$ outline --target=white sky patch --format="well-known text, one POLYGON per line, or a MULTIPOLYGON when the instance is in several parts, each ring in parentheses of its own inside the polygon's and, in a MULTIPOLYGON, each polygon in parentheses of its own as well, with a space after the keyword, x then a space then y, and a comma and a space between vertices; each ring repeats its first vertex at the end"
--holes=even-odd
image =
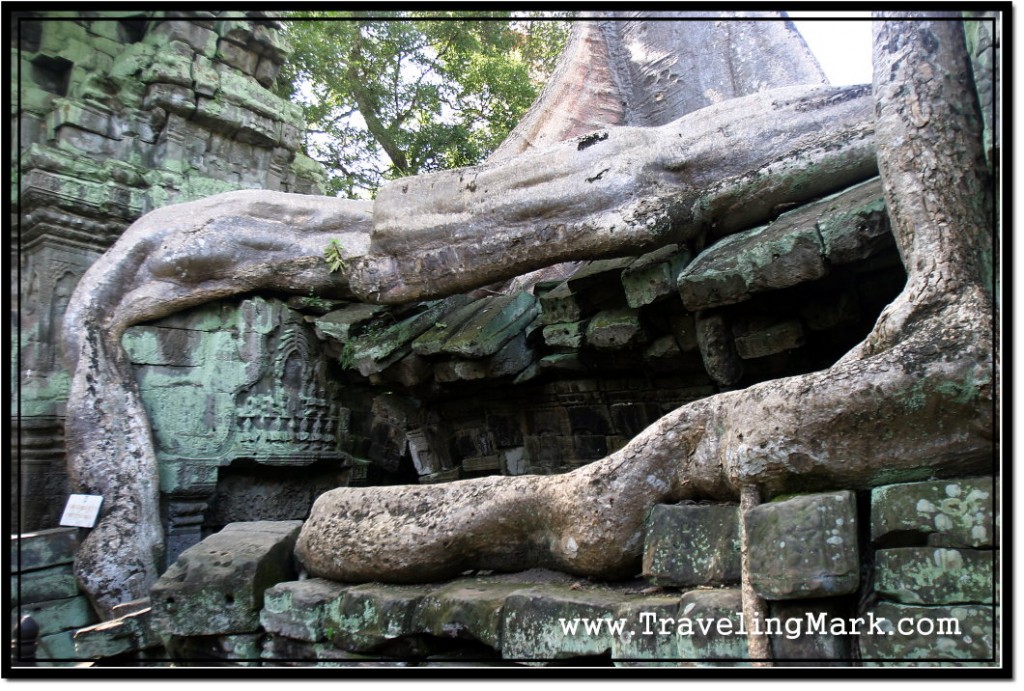
POLYGON ((788 14, 818 60, 830 83, 835 86, 872 83, 871 53, 872 49, 870 12, 859 12, 788 11, 788 14), (811 17, 829 19, 811 21, 811 17))

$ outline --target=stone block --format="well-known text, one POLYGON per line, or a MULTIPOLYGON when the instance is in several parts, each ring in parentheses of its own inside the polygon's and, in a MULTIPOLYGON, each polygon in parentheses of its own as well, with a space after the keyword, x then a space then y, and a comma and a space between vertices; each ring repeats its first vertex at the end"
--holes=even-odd
POLYGON ((575 350, 581 347, 585 334, 586 322, 575 322, 551 324, 542 327, 542 336, 545 343, 549 348, 575 350))
POLYGON ((735 342, 727 318, 720 313, 701 313, 696 316, 695 321, 696 340, 705 369, 710 377, 721 385, 730 386, 739 382, 744 372, 744 365, 736 350, 735 342))
POLYGON ((484 298, 487 302, 446 341, 441 349, 441 353, 470 358, 480 358, 494 355, 515 336, 519 335, 536 316, 539 309, 536 299, 528 293, 522 292, 515 295, 484 298))
POLYGON ((157 84, 176 85, 190 91, 193 83, 192 76, 192 57, 183 55, 171 50, 162 50, 157 52, 153 59, 143 70, 139 78, 142 83, 153 85, 157 84))
POLYGON ((226 64, 248 75, 254 75, 260 59, 259 55, 232 41, 221 39, 217 44, 216 54, 218 58, 226 64))
POLYGON ((39 627, 40 635, 46 635, 66 630, 76 629, 87 626, 96 622, 98 618, 85 595, 61 599, 27 604, 22 604, 17 610, 18 618, 31 615, 39 627))
POLYGON ((149 30, 149 35, 164 37, 169 41, 181 41, 187 44, 197 53, 209 57, 214 54, 217 48, 217 35, 214 31, 189 21, 177 20, 161 22, 149 30))
POLYGON ((743 335, 737 335, 735 339, 735 345, 737 353, 741 359, 752 359, 764 357, 796 348, 804 345, 804 335, 803 328, 799 320, 787 320, 751 330, 743 335))
POLYGON ((262 57, 257 66, 254 75, 257 80, 264 88, 271 89, 275 82, 280 71, 281 66, 280 62, 270 58, 262 57))
POLYGON ((621 594, 603 590, 582 588, 574 590, 570 586, 543 585, 514 592, 505 601, 503 616, 502 657, 507 661, 536 662, 605 654, 611 651, 615 635, 611 626, 617 617, 617 609, 624 599, 621 594), (589 630, 583 621, 590 625, 589 630))
POLYGON ((346 344, 342 359, 343 366, 355 367, 363 377, 378 373, 411 352, 411 342, 442 319, 451 311, 469 303, 472 299, 462 294, 443 300, 428 304, 428 308, 417 314, 407 317, 395 324, 377 329, 373 328, 377 322, 372 323, 366 333, 349 340, 346 344))
POLYGON ((643 576, 657 585, 685 587, 739 582, 741 567, 739 536, 739 514, 737 505, 680 505, 655 505, 649 515, 645 539, 643 565, 643 576))
POLYGON ((23 604, 44 602, 74 597, 79 594, 77 583, 70 564, 65 564, 22 573, 11 579, 11 592, 12 604, 23 604))
POLYGON ((571 323, 580 321, 583 316, 583 311, 568 284, 564 283, 538 297, 541 310, 540 319, 541 324, 548 325, 562 323, 571 323))
POLYGON ((638 310, 624 308, 599 312, 588 322, 586 332, 586 341, 588 346, 601 350, 607 350, 631 347, 646 342, 646 335, 641 324, 638 310))
POLYGON ((855 495, 848 491, 796 496, 787 500, 762 504, 752 509, 746 514, 751 580, 756 593, 770 600, 834 596, 854 592, 859 584, 859 560, 855 495))
POLYGON ((260 622, 265 630, 277 635, 308 642, 324 641, 334 634, 335 620, 347 587, 338 583, 317 578, 305 580, 280 583, 268 589, 264 597, 264 607, 260 613, 260 622))
POLYGON ((506 599, 510 594, 524 587, 523 583, 479 578, 475 579, 461 579, 449 585, 440 587, 424 596, 414 613, 413 627, 416 631, 444 638, 457 638, 477 641, 497 650, 502 650, 502 632, 503 610, 506 599))
POLYGON ((147 87, 143 101, 143 109, 148 110, 154 110, 158 108, 189 118, 196 109, 196 103, 194 93, 188 87, 165 83, 152 83, 147 87))
POLYGON ((863 260, 894 244, 880 180, 876 178, 822 200, 819 205, 825 206, 818 220, 818 228, 821 234, 826 256, 832 264, 842 264, 863 260))
POLYGON ((991 476, 973 479, 919 482, 889 485, 873 489, 871 495, 871 539, 877 544, 884 544, 888 541, 913 539, 934 546, 978 548, 997 546, 998 518, 993 512, 994 484, 991 476))
POLYGON ((859 643, 863 664, 867 666, 897 665, 911 662, 915 667, 966 664, 994 663, 995 620, 993 607, 977 605, 917 606, 880 602, 865 613, 869 625, 874 624, 874 630, 860 634, 859 643))
POLYGON ((852 631, 844 623, 850 620, 849 603, 843 599, 818 599, 809 601, 776 601, 769 603, 769 617, 780 623, 771 625, 770 631, 768 622, 762 623, 762 628, 771 635, 771 651, 774 664, 780 666, 794 666, 812 664, 816 666, 828 666, 827 660, 836 660, 836 665, 846 665, 852 658, 852 631), (834 622, 843 622, 843 626, 833 628, 834 622), (784 661, 796 661, 789 665, 784 661))
POLYGON ((789 287, 821 278, 828 272, 823 255, 823 247, 812 217, 799 210, 781 216, 772 224, 729 236, 719 241, 703 252, 687 266, 678 277, 678 287, 683 303, 688 310, 694 311, 743 302, 756 293, 789 287))
POLYGON ((421 335, 414 340, 412 344, 413 352, 422 356, 431 356, 440 354, 445 344, 465 323, 482 309, 490 303, 486 298, 464 305, 445 314, 421 335))
POLYGON ((170 654, 180 666, 232 666, 253 667, 261 665, 264 633, 247 633, 222 635, 175 637, 168 641, 167 647, 170 654))
POLYGON ((993 604, 995 592, 995 552, 987 550, 955 549, 936 547, 909 547, 878 550, 875 554, 874 591, 883 598, 896 600, 902 603, 931 605, 969 603, 993 604))
POLYGON ((63 527, 12 536, 11 543, 11 566, 16 571, 22 572, 64 564, 71 564, 80 543, 79 528, 63 527))
POLYGON ((676 667, 680 664, 674 660, 679 657, 679 648, 674 626, 668 634, 662 634, 658 622, 673 620, 677 617, 680 599, 680 595, 663 595, 648 597, 625 603, 618 608, 618 616, 627 622, 622 631, 614 635, 612 641, 611 658, 617 667, 676 667))
POLYGON ((82 660, 76 654, 73 641, 73 631, 69 630, 39 637, 36 652, 36 661, 60 661, 66 663, 74 662, 82 660))
POLYGON ((302 521, 257 521, 244 523, 233 523, 184 552, 151 589, 152 607, 163 631, 180 636, 200 636, 251 632, 259 629, 259 612, 263 607, 265 590, 278 583, 295 579, 292 552, 302 521))
POLYGON ((676 632, 679 659, 700 665, 723 661, 738 661, 748 657, 747 639, 744 630, 745 623, 742 619, 742 597, 739 589, 723 589, 719 590, 696 590, 685 593, 680 600, 675 625, 667 629, 676 632))
POLYGON ((638 308, 650 304, 675 293, 678 277, 681 272, 692 259, 692 255, 686 247, 680 248, 676 245, 671 244, 640 257, 621 272, 621 279, 626 296, 627 305, 632 308, 638 308))
POLYGON ((163 642, 153 629, 151 618, 151 609, 147 608, 109 621, 78 630, 74 635, 74 645, 77 657, 88 659, 99 659, 161 646, 163 642))
POLYGON ((428 585, 395 585, 367 584, 350 588, 344 595, 337 616, 337 630, 327 640, 350 652, 370 652, 395 639, 415 634, 414 617, 420 602, 436 587, 428 585))

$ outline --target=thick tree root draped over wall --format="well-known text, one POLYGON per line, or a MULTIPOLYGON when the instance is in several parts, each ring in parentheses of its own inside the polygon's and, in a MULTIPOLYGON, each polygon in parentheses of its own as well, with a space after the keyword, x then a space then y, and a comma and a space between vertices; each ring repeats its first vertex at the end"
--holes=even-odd
MULTIPOLYGON (((441 296, 559 261, 738 228, 715 227, 731 209, 751 209, 750 224, 777 205, 830 191, 806 185, 810 178, 843 186, 872 174, 874 163, 870 99, 863 91, 795 88, 723 104, 716 108, 659 128, 609 130, 598 148, 572 142, 531 154, 529 167, 511 161, 395 182, 374 205, 262 193, 237 193, 156 212, 140 220, 82 280, 66 319, 69 352, 77 358, 68 413, 69 460, 81 490, 105 495, 107 511, 81 552, 76 571, 102 609, 145 594, 159 564, 158 488, 152 438, 119 341, 127 326, 208 301, 260 289, 398 301, 441 296), (345 275, 329 274, 319 254, 332 238, 340 239, 347 255, 345 275), (607 167, 606 188, 594 187, 595 166, 607 167), (723 146, 722 137, 739 132, 745 147, 723 146), (510 260, 488 238, 500 237, 510 260), (530 233, 538 221, 551 232, 530 233)), ((907 289, 887 310, 865 343, 826 372, 780 380, 698 401, 667 415, 609 458, 563 476, 485 478, 446 485, 334 490, 318 500, 300 538, 298 554, 312 573, 342 580, 410 581, 446 577, 467 568, 520 569, 534 564, 601 576, 631 575, 641 550, 643 517, 653 504, 691 496, 733 497, 743 485, 756 485, 769 492, 790 488, 863 487, 895 479, 969 470, 984 465, 993 445, 990 295, 981 284, 983 264, 961 267, 963 245, 985 236, 945 232, 904 218, 897 237, 909 274, 907 289)), ((904 112, 884 90, 893 66, 885 55, 878 57, 880 124, 904 112)), ((910 172, 903 183, 886 177, 888 195, 932 195, 920 188, 934 183, 910 172)), ((898 156, 903 139, 891 134, 892 149, 879 152, 883 162, 898 156)), ((987 233, 990 219, 974 215, 966 221, 987 233)), ((962 214, 963 199, 952 198, 946 213, 962 214)), ((984 204, 970 203, 966 213, 984 213, 984 204)), ((960 98, 946 91, 921 98, 960 98)), ((942 131, 974 126, 959 120, 942 131)))

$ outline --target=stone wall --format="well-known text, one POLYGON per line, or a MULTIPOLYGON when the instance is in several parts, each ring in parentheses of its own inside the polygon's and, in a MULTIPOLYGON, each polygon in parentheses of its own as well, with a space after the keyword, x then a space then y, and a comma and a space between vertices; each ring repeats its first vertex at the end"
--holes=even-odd
POLYGON ((859 496, 843 490, 775 498, 741 515, 736 505, 692 502, 656 506, 647 523, 642 573, 627 581, 603 583, 538 569, 515 574, 469 573, 449 582, 417 585, 354 584, 298 578, 290 554, 300 522, 236 523, 186 551, 130 616, 75 633, 76 658, 102 660, 105 651, 143 653, 165 664, 262 666, 603 666, 642 667, 749 666, 746 632, 759 631, 768 637, 775 666, 996 666, 998 520, 994 510, 995 484, 991 477, 884 485, 859 496), (750 537, 749 569, 754 590, 769 603, 764 619, 745 620, 739 586, 742 556, 737 537, 742 520, 750 537), (125 636, 129 618, 137 634, 125 636))
POLYGON ((13 406, 20 442, 11 485, 11 498, 19 504, 21 529, 54 527, 67 493, 63 453, 63 408, 68 384, 59 343, 63 312, 80 276, 132 221, 153 208, 234 189, 256 188, 308 193, 321 192, 320 171, 299 151, 304 120, 298 107, 274 95, 271 89, 289 50, 277 23, 257 12, 83 11, 20 13, 14 20, 10 53, 12 69, 12 130, 17 140, 11 148, 13 228, 12 265, 19 268, 18 300, 12 307, 12 331, 17 358, 12 362, 13 406))

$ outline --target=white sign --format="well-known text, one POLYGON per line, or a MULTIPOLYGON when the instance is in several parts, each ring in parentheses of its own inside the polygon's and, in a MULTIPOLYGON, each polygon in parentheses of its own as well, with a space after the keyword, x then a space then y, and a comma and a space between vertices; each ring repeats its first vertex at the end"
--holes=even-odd
POLYGON ((85 495, 74 494, 70 495, 60 522, 60 526, 91 528, 95 525, 103 499, 101 495, 85 495))

